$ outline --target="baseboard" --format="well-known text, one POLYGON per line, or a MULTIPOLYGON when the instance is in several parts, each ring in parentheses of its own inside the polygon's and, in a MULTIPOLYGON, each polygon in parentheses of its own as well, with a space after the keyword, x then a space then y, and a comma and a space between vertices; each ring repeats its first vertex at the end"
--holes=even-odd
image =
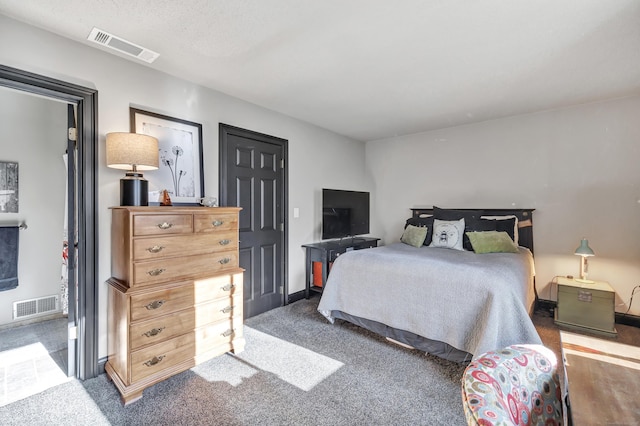
POLYGON ((55 313, 39 315, 29 318, 18 320, 14 320, 11 322, 6 324, 0 325, 0 330, 8 329, 21 326, 29 325, 41 322, 53 320, 66 317, 67 316, 60 311, 55 313))
POLYGON ((100 358, 98 361, 98 375, 104 374, 105 372, 105 365, 108 359, 108 357, 103 357, 105 358, 100 358))
POLYGON ((631 326, 638 327, 640 328, 640 316, 626 314, 620 313, 616 313, 615 316, 615 323, 620 324, 631 326))
POLYGON ((288 295, 288 299, 287 304, 295 302, 301 300, 305 298, 305 291, 303 290, 288 295))

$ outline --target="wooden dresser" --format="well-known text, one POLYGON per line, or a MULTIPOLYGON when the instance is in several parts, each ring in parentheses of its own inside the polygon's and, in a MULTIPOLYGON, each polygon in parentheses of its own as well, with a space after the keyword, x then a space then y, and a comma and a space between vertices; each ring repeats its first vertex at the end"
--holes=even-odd
POLYGON ((244 349, 243 324, 242 270, 238 265, 238 217, 239 207, 112 207, 111 276, 109 280, 108 333, 108 360, 105 366, 106 373, 121 393, 123 402, 127 404, 141 398, 144 389, 213 357, 231 351, 238 353, 244 349))

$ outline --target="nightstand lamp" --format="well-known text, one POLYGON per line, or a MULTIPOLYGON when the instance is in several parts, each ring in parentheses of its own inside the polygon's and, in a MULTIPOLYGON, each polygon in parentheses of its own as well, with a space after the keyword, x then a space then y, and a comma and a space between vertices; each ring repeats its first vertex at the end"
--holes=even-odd
POLYGON ((148 135, 133 133, 115 132, 106 134, 106 159, 108 167, 117 169, 128 170, 124 178, 120 179, 120 206, 148 206, 148 182, 139 171, 159 169, 159 161, 158 140, 154 137, 148 135))
POLYGON ((576 250, 574 254, 581 256, 581 261, 580 278, 575 280, 584 283, 594 283, 594 281, 587 279, 588 271, 588 262, 587 258, 595 255, 594 251, 589 247, 587 238, 582 238, 580 245, 576 250))

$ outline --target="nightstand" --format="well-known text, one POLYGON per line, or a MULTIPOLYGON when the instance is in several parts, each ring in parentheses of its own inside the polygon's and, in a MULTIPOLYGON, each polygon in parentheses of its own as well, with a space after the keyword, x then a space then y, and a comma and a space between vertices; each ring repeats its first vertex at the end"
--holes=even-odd
POLYGON ((554 319, 556 324, 570 328, 587 331, 612 337, 618 335, 615 326, 615 290, 605 281, 595 281, 591 283, 584 283, 572 278, 558 277, 557 282, 558 287, 557 306, 554 319))

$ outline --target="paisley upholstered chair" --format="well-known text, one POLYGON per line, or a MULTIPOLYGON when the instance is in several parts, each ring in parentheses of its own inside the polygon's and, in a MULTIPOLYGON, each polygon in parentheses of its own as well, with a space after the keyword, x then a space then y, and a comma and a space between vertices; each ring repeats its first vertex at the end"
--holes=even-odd
POLYGON ((557 370, 557 359, 550 349, 540 345, 513 345, 503 349, 485 353, 473 360, 467 367, 462 378, 462 397, 465 414, 468 425, 562 425, 563 421, 561 390, 557 370))

